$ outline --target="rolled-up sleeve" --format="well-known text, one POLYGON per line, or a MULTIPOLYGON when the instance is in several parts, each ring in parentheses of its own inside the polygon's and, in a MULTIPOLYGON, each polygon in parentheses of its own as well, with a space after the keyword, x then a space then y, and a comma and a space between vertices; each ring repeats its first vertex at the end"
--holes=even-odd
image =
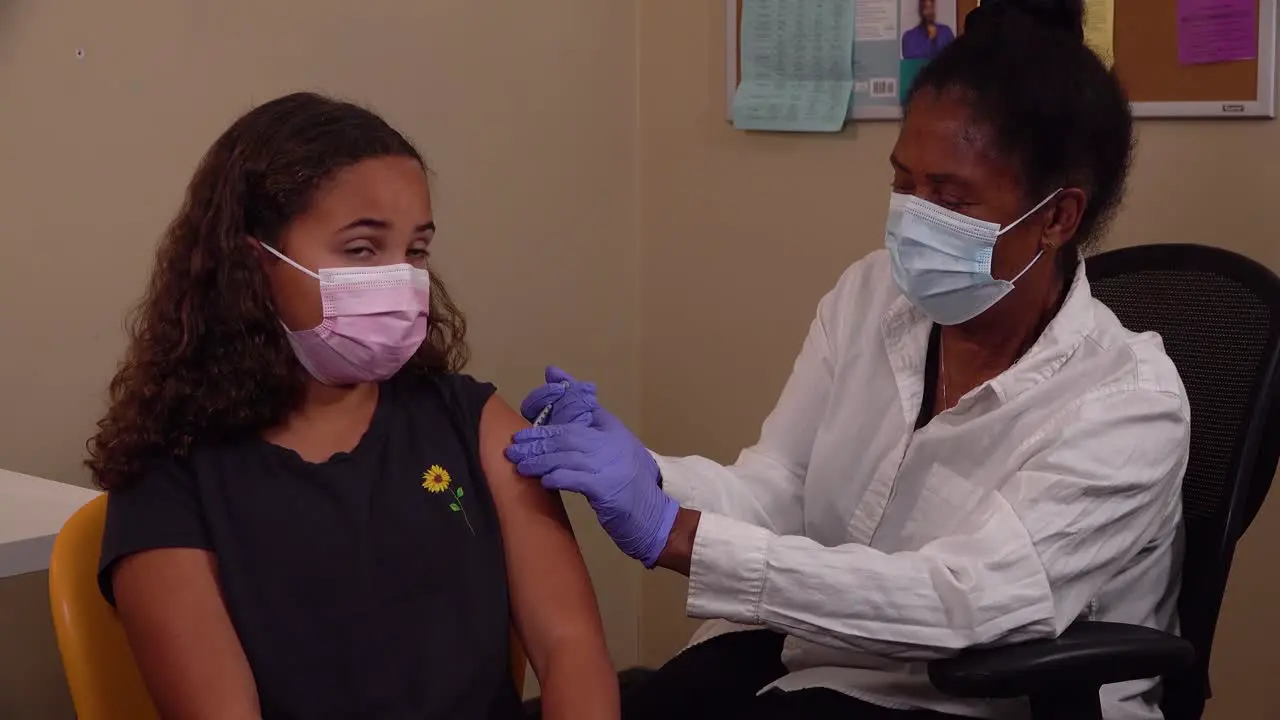
POLYGON ((702 516, 695 540, 687 610, 691 616, 767 626, 827 646, 920 660, 949 655, 963 648, 1056 636, 1080 615, 1092 598, 1151 542, 1161 542, 1160 532, 1180 511, 1180 487, 1189 449, 1189 416, 1180 394, 1144 390, 1100 393, 1080 401, 1070 417, 1012 477, 991 494, 978 528, 968 534, 942 537, 912 552, 886 553, 858 543, 828 548, 805 537, 784 534, 711 511, 702 516))

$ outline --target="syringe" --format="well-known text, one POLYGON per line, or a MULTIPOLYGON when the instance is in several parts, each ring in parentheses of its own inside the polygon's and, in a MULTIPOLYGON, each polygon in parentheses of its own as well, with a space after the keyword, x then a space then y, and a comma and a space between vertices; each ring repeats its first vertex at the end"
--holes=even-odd
MULTIPOLYGON (((554 402, 547 404, 539 413, 534 420, 532 424, 535 427, 543 425, 550 416, 553 408, 554 402)), ((558 383, 562 388, 567 389, 569 384, 565 382, 558 383)))

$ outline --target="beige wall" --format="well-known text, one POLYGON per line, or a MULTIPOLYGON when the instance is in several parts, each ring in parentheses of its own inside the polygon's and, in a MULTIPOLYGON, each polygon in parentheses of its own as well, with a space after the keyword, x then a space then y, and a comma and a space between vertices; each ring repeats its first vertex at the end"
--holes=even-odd
MULTIPOLYGON (((743 445, 752 442, 784 382, 819 298, 849 263, 881 245, 890 177, 887 156, 897 134, 894 123, 864 123, 838 136, 749 135, 732 130, 724 121, 724 2, 655 0, 640 2, 640 233, 642 253, 642 411, 647 441, 660 452, 705 454, 729 462, 743 445)), ((1280 126, 1275 122, 1143 122, 1140 150, 1129 203, 1113 233, 1114 244, 1197 241, 1242 251, 1280 271, 1275 192, 1280 185, 1280 126)), ((1280 639, 1280 580, 1274 574, 1274 549, 1280 541, 1280 511, 1274 498, 1242 545, 1234 570, 1215 655, 1213 719, 1270 720, 1280 716, 1280 694, 1275 693, 1276 664, 1270 644, 1280 639)), ((645 575, 640 656, 658 662, 680 646, 693 624, 682 619, 684 583, 666 574, 645 575)))
MULTIPOLYGON (((14 0, 0 4, 0 217, 9 236, 0 247, 0 467, 83 484, 82 446, 101 407, 101 390, 122 348, 120 316, 140 290, 153 245, 200 153, 234 116, 255 103, 293 89, 316 88, 371 103, 416 139, 434 166, 441 264, 472 321, 476 374, 500 382, 511 400, 536 382, 541 363, 552 359, 599 381, 610 403, 664 453, 698 452, 726 461, 751 440, 777 396, 817 301, 846 265, 880 244, 888 181, 886 155, 897 131, 892 124, 864 124, 835 137, 746 135, 723 122, 723 3, 718 0, 544 0, 538 3, 365 1, 175 3, 159 0, 105 3, 14 0)), ((1272 123, 1145 123, 1131 201, 1114 234, 1116 242, 1190 241, 1224 245, 1280 268, 1270 207, 1279 175, 1280 127, 1272 123)), ((1240 550, 1215 658, 1215 718, 1249 720, 1280 717, 1280 700, 1267 691, 1274 664, 1267 640, 1280 637, 1280 583, 1269 576, 1265 558, 1280 539, 1280 514, 1271 503, 1240 550)), ((602 601, 616 661, 658 663, 681 646, 693 624, 682 618, 683 582, 665 573, 641 574, 621 559, 578 505, 574 514, 602 601)), ((44 605, 43 574, 0 582, 0 718, 70 718, 44 605)))
MULTIPOLYGON (((83 484, 83 445, 101 408, 101 392, 122 349, 121 315, 141 290, 153 247, 202 152, 234 117, 256 103, 295 89, 320 89, 372 104, 416 140, 434 168, 435 205, 440 229, 435 254, 473 325, 474 374, 497 381, 514 401, 540 380, 541 364, 553 358, 598 379, 628 421, 639 422, 639 391, 634 156, 635 9, 631 4, 593 0, 542 0, 538 3, 275 0, 68 2, 8 0, 0 4, 0 262, 0 467, 83 484)), ((0 718, 71 718, 48 622, 43 573, 0 582, 0 718)), ((640 570, 619 556, 582 505, 574 506, 576 519, 605 613, 612 650, 620 664, 635 661, 640 570)))

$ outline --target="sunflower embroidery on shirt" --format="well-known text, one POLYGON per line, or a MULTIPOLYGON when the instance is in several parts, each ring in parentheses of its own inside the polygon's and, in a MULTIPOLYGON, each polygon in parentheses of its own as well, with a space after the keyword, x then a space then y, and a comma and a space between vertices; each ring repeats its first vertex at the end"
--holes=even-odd
POLYGON ((432 465, 422 476, 422 487, 431 494, 446 493, 449 500, 449 509, 453 512, 461 514, 470 532, 474 536, 475 532, 463 505, 464 489, 459 485, 451 489, 452 481, 450 473, 440 465, 432 465))

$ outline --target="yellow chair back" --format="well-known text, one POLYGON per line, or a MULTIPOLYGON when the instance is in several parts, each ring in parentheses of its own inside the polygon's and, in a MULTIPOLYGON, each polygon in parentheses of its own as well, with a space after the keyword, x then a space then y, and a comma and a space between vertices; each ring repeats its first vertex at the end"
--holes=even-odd
POLYGON ((105 494, 87 503, 68 520, 56 538, 50 562, 49 587, 53 621, 64 668, 77 717, 81 720, 158 720, 158 714, 144 685, 121 626, 112 607, 102 598, 97 585, 97 573, 107 502, 105 494))
MULTIPOLYGON (((87 503, 67 521, 55 540, 49 571, 49 592, 55 633, 78 720, 158 720, 159 716, 141 678, 122 628, 113 609, 102 597, 97 584, 97 574, 108 497, 104 494, 87 503)), ((522 692, 525 678, 526 658, 516 633, 511 631, 511 660, 517 692, 522 692)))

